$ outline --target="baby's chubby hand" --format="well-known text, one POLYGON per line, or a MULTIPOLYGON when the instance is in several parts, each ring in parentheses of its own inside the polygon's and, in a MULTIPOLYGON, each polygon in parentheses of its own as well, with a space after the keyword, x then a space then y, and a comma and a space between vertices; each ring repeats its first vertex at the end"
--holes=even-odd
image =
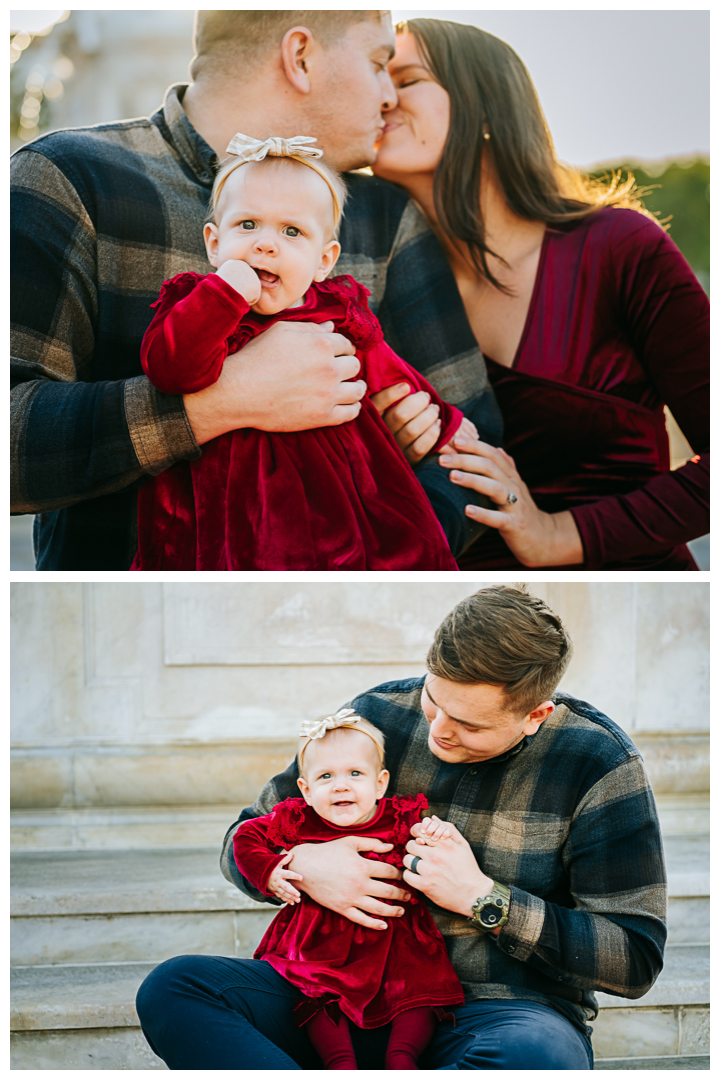
POLYGON ((290 884, 290 880, 302 880, 302 875, 287 869, 286 865, 292 858, 292 852, 286 854, 270 875, 267 885, 268 892, 272 893, 285 902, 291 905, 297 904, 301 899, 301 893, 290 884))
POLYGON ((461 844, 463 837, 453 823, 445 822, 434 815, 431 817, 423 818, 419 825, 413 826, 412 832, 417 843, 432 844, 449 839, 461 844))
POLYGON ((224 262, 217 270, 217 275, 222 278, 238 292, 243 296, 250 306, 258 302, 262 293, 262 285, 257 274, 250 265, 243 261, 232 259, 224 262))
POLYGON ((459 449, 455 444, 455 438, 461 438, 475 440, 479 438, 477 429, 473 422, 464 416, 461 424, 450 441, 438 450, 438 452, 451 452, 459 449))

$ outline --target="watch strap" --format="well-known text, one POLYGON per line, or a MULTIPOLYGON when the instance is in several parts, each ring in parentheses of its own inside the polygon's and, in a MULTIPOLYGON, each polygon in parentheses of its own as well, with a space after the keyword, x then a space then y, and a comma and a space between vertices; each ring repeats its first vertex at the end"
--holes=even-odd
POLYGON ((485 932, 504 926, 508 920, 511 895, 510 888, 495 881, 491 893, 483 897, 479 897, 473 906, 473 914, 470 920, 479 929, 485 932), (489 907, 493 908, 490 912, 486 911, 489 907))

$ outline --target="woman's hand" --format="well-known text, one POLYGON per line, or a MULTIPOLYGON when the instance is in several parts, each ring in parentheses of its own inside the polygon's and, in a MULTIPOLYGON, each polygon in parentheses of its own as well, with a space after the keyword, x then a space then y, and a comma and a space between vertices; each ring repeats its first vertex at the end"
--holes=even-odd
POLYGON ((430 395, 423 391, 410 393, 411 387, 404 382, 384 389, 370 397, 404 455, 411 465, 417 464, 435 447, 442 427, 439 417, 439 406, 431 403, 430 395))
POLYGON ((545 567, 562 566, 583 563, 584 555, 581 540, 572 514, 568 511, 552 514, 541 511, 534 502, 527 487, 517 472, 514 460, 503 450, 476 440, 469 440, 459 435, 453 440, 455 448, 445 446, 441 448, 439 464, 452 470, 449 476, 453 482, 486 495, 496 504, 497 509, 487 509, 472 505, 466 506, 466 514, 474 520, 498 529, 506 543, 520 563, 528 567, 545 567))
POLYGON ((362 851, 387 852, 393 847, 373 838, 349 836, 319 844, 302 844, 292 849, 293 867, 302 874, 302 883, 299 887, 320 904, 343 915, 352 921, 373 929, 387 930, 387 917, 402 917, 405 908, 392 905, 392 901, 407 900, 411 896, 402 885, 400 869, 381 861, 361 858, 362 851), (398 879, 398 886, 389 884, 387 879, 398 879))

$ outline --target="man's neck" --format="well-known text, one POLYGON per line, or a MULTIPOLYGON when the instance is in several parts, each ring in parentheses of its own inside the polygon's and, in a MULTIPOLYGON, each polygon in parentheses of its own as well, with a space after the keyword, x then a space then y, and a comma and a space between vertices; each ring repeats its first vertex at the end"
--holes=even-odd
MULTIPOLYGON (((256 80, 232 85, 199 81, 189 85, 182 100, 184 110, 194 128, 215 152, 221 161, 226 155, 226 149, 233 136, 240 132, 261 140, 286 129, 293 124, 291 103, 281 87, 275 85, 272 78, 260 77, 256 80), (277 104, 283 111, 283 121, 277 117, 277 104)), ((293 128, 293 135, 303 133, 293 128)))

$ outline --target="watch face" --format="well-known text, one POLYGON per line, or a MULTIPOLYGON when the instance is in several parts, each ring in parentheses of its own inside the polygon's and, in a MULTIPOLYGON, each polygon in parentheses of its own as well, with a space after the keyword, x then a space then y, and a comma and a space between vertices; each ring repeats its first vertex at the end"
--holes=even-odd
POLYGON ((488 903, 481 908, 478 915, 481 925, 490 927, 494 927, 498 925, 503 913, 502 908, 493 903, 488 903))

